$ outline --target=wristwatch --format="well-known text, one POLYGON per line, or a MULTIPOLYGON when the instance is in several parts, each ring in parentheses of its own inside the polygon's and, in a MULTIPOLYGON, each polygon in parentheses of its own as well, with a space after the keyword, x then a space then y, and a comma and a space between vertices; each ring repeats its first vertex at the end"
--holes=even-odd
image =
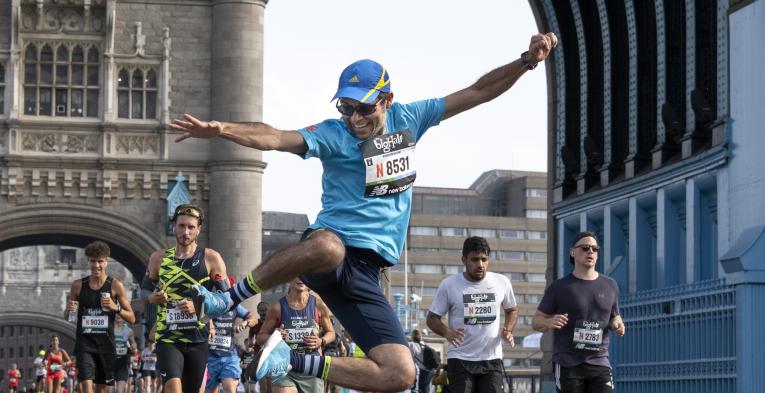
POLYGON ((522 53, 520 57, 522 62, 527 70, 532 70, 537 67, 538 63, 530 63, 528 60, 528 51, 526 51, 522 53))

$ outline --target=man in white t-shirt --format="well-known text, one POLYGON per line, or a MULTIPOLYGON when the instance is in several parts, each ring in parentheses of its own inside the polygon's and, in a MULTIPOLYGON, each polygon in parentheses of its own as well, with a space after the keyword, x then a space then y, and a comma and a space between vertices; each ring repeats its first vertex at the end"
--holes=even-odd
POLYGON ((434 332, 445 338, 449 343, 447 353, 447 369, 450 393, 470 393, 477 392, 486 393, 503 392, 504 378, 502 343, 503 339, 514 347, 512 331, 515 326, 517 317, 516 302, 511 283, 506 276, 488 271, 490 248, 486 239, 479 237, 469 237, 463 243, 462 260, 466 270, 462 273, 448 277, 441 282, 431 305, 427 319, 427 325, 434 332), (448 327, 442 321, 442 316, 448 313, 448 327), (501 314, 504 314, 504 322, 500 324, 501 314))

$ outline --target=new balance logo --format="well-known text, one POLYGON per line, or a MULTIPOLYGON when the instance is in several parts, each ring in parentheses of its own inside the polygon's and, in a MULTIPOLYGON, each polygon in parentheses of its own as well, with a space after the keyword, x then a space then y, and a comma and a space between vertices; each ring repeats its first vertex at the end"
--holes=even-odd
POLYGON ((370 192, 370 196, 382 196, 387 194, 387 191, 389 186, 387 185, 379 185, 374 187, 374 189, 370 192))

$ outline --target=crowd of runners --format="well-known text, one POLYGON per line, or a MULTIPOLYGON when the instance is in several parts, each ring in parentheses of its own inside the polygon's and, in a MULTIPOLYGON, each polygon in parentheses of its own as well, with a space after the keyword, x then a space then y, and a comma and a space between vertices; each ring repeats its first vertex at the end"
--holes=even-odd
MULTIPOLYGON (((402 104, 394 101, 390 77, 383 65, 368 59, 356 61, 342 71, 334 98, 340 116, 297 130, 281 130, 260 122, 237 123, 200 120, 188 114, 170 125, 182 134, 177 140, 221 138, 249 148, 286 152, 322 161, 322 210, 298 243, 278 251, 237 282, 228 275, 222 254, 196 243, 206 219, 202 210, 196 205, 178 205, 171 219, 175 245, 152 252, 141 288, 144 296, 158 311, 145 348, 136 348, 129 325, 136 321, 122 283, 106 274, 110 246, 98 240, 84 249, 92 274, 73 282, 64 317, 77 325, 75 348, 77 391, 83 393, 113 389, 123 392, 169 393, 236 392, 240 385, 249 391, 319 393, 339 387, 366 392, 401 392, 417 389, 418 379, 430 380, 434 365, 424 372, 426 345, 411 345, 380 285, 382 271, 397 264, 404 246, 412 202, 412 189, 416 176, 415 148, 427 131, 445 120, 492 100, 510 89, 521 76, 546 59, 557 43, 556 35, 549 33, 532 35, 528 48, 517 59, 485 74, 470 86, 445 96, 402 104), (263 315, 255 316, 239 304, 265 290, 287 283, 290 287, 278 302, 258 308, 263 315), (246 346, 235 344, 236 333, 250 331, 246 346), (344 328, 339 336, 330 315, 344 328)), ((503 390, 502 341, 514 346, 513 330, 517 316, 515 298, 508 277, 488 272, 490 249, 486 238, 466 238, 462 251, 463 273, 446 278, 437 290, 427 318, 428 328, 448 341, 445 385, 450 392, 498 392, 503 390)), ((573 274, 552 284, 533 319, 535 330, 554 330, 556 374, 560 391, 609 392, 613 387, 608 359, 608 330, 624 335, 614 281, 594 271, 599 249, 595 235, 583 232, 570 247, 573 274)), ((47 392, 59 393, 75 360, 59 349, 55 337, 45 361, 47 392)), ((467 152, 451 152, 456 160, 467 152)))

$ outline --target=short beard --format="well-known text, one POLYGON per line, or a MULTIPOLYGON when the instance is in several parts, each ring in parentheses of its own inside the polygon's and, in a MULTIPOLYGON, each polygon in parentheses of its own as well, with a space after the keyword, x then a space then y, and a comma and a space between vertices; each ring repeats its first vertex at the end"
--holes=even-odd
MULTIPOLYGON (((478 277, 472 273, 468 270, 464 270, 471 281, 477 281, 475 282, 482 280, 482 278, 478 277)), ((485 278, 485 274, 484 272, 484 276, 485 278)))
POLYGON ((189 246, 195 243, 196 239, 197 238, 192 238, 187 242, 189 243, 184 242, 182 237, 176 235, 176 243, 179 245, 185 246, 189 246))

